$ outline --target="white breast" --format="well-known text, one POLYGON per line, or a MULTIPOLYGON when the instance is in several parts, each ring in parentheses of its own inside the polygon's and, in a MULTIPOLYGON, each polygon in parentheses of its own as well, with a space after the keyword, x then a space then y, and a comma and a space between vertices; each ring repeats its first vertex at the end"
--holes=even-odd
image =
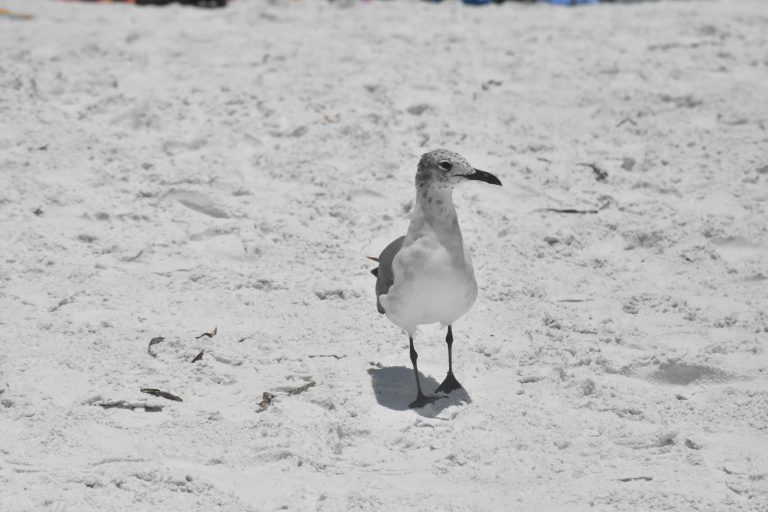
POLYGON ((390 320, 410 333, 414 332, 417 325, 439 322, 445 325, 450 325, 469 310, 473 304, 477 295, 477 287, 469 254, 461 248, 460 254, 453 254, 451 250, 440 243, 436 237, 424 236, 407 245, 403 246, 393 261, 394 283, 387 294, 379 297, 387 315, 390 320))

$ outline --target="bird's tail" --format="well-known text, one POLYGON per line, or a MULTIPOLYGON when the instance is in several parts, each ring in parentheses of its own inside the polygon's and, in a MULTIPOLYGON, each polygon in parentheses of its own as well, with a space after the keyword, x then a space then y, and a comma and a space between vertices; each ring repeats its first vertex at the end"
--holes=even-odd
MULTIPOLYGON (((378 268, 375 268, 370 271, 374 276, 378 278, 378 268)), ((379 262, 379 259, 375 257, 367 256, 365 256, 369 259, 376 262, 379 262)))

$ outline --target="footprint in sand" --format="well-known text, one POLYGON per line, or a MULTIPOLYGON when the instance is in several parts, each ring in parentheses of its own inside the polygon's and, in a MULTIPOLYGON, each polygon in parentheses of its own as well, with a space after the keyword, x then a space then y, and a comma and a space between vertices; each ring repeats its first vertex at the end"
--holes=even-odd
POLYGON ((712 238, 710 241, 716 248, 721 257, 726 261, 733 263, 748 260, 755 260, 766 256, 766 248, 753 243, 745 238, 737 236, 729 236, 727 237, 720 237, 712 238))
POLYGON ((666 384, 679 385, 687 385, 698 382, 707 381, 721 382, 728 379, 728 375, 723 371, 719 369, 703 365, 680 363, 677 362, 673 363, 663 363, 646 378, 649 380, 666 384))

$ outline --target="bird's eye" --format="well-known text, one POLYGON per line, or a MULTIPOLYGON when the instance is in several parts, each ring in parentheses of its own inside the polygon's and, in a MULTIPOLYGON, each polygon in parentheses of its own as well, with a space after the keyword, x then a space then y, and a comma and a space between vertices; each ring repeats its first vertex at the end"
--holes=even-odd
POLYGON ((438 163, 439 167, 444 171, 449 171, 452 169, 452 165, 449 161, 445 161, 445 160, 438 163))

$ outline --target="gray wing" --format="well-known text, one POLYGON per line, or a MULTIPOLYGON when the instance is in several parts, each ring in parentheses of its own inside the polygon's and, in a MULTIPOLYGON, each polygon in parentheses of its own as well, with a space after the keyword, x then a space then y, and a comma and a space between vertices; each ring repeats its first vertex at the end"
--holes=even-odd
POLYGON ((392 266, 394 258, 402 246, 405 237, 403 236, 393 241, 384 249, 379 257, 379 268, 371 271, 377 278, 375 289, 378 312, 383 314, 385 311, 378 298, 381 295, 387 293, 394 282, 394 274, 392 266))

